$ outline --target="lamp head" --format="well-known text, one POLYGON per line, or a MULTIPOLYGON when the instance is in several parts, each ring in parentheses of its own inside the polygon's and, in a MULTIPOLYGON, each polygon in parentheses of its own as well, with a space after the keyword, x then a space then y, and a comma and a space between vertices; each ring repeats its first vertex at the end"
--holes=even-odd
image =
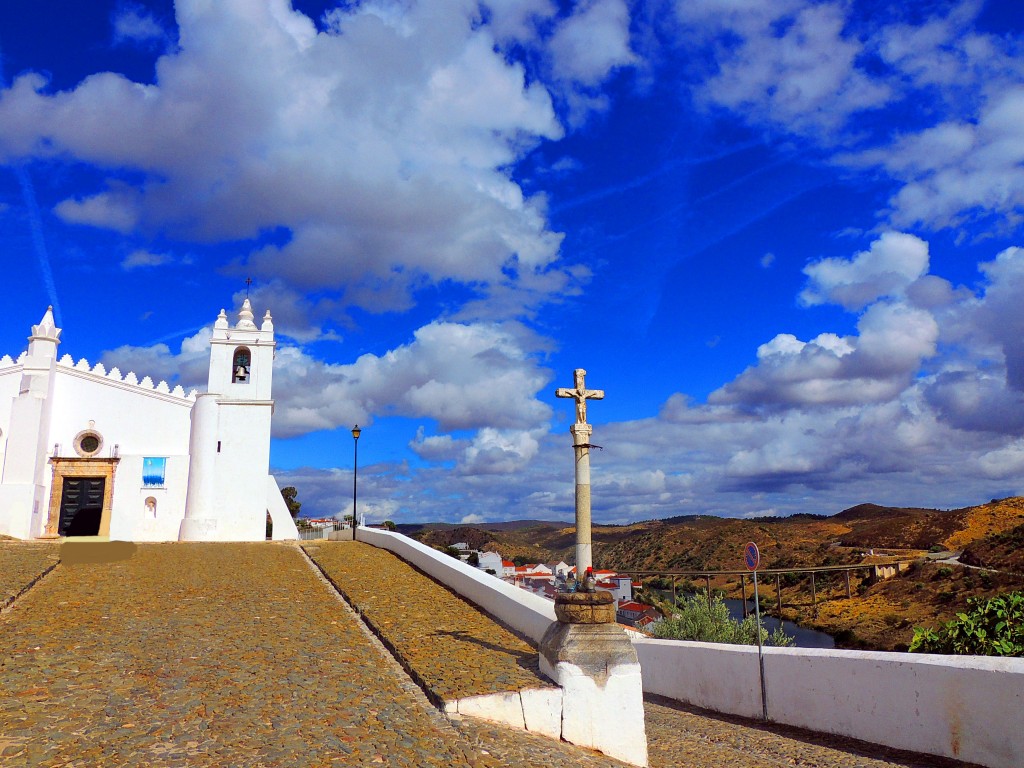
POLYGON ((351 430, 352 435, 355 440, 359 440, 358 439, 361 433, 361 430, 357 424, 351 430))

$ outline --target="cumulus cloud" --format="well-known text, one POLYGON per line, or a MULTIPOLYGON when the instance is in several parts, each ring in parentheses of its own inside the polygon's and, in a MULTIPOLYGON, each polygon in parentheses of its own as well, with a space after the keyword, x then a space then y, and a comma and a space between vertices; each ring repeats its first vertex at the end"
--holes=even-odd
POLYGON ((162 379, 173 385, 180 384, 186 389, 204 389, 208 380, 210 344, 212 325, 186 338, 180 343, 178 352, 174 353, 166 343, 160 343, 150 346, 137 346, 125 345, 103 353, 100 360, 108 370, 116 366, 124 374, 133 370, 139 378, 148 375, 155 381, 162 379))
POLYGON ((845 337, 824 333, 806 343, 789 334, 781 334, 758 348, 756 365, 748 368, 735 379, 711 394, 708 399, 711 404, 741 404, 748 407, 780 407, 860 404, 890 400, 905 388, 923 360, 935 355, 939 327, 930 313, 903 304, 878 303, 868 309, 858 323, 859 336, 845 337))
MULTIPOLYGON (((581 274, 558 262, 561 235, 548 229, 544 196, 527 196, 510 176, 509 167, 540 141, 564 134, 548 91, 509 51, 542 44, 535 29, 555 12, 549 3, 490 3, 490 24, 482 22, 475 6, 420 4, 403 7, 374 2, 330 10, 320 28, 284 0, 207 2, 178 0, 179 46, 158 59, 154 84, 139 84, 111 71, 89 76, 72 90, 52 93, 44 76, 27 72, 0 94, 0 158, 68 158, 106 171, 106 184, 61 201, 55 210, 65 221, 127 232, 146 232, 204 241, 249 240, 258 243, 243 261, 255 277, 334 294, 337 306, 358 306, 374 312, 409 308, 418 289, 452 280, 480 293, 522 289, 518 302, 503 303, 512 315, 573 289, 581 274), (284 231, 287 237, 261 242, 264 233, 284 231)), ((565 74, 592 84, 628 60, 628 13, 622 0, 594 0, 559 21, 551 43, 565 74), (585 34, 599 35, 603 43, 567 59, 585 34)), ((123 35, 138 39, 156 31, 152 19, 128 7, 116 17, 123 35)))
POLYGON ((884 105, 891 99, 890 89, 855 66, 864 49, 861 41, 847 30, 845 3, 803 3, 796 0, 745 0, 736 3, 724 0, 696 3, 679 0, 675 9, 686 33, 709 41, 716 71, 703 80, 699 92, 708 102, 746 113, 751 119, 780 125, 797 132, 825 136, 837 130, 855 113, 884 105))
POLYGON ((630 13, 624 0, 585 0, 578 5, 575 13, 562 21, 557 27, 549 43, 549 48, 556 76, 587 86, 599 85, 613 69, 635 63, 637 58, 630 48, 629 35, 630 13))
MULTIPOLYGON (((350 364, 329 364, 292 345, 277 348, 274 381, 276 403, 273 434, 282 438, 354 423, 369 423, 374 416, 396 415, 434 420, 442 431, 482 429, 464 448, 465 459, 472 467, 509 467, 530 459, 536 452, 536 441, 528 432, 551 419, 551 407, 537 399, 537 393, 550 381, 551 373, 537 364, 530 345, 534 336, 518 324, 465 324, 437 321, 417 330, 412 341, 380 355, 364 354, 350 364)), ((195 387, 207 381, 210 329, 206 329, 182 342, 180 351, 174 354, 166 344, 143 347, 124 346, 104 353, 102 360, 108 368, 113 365, 195 387)), ((437 457, 444 445, 422 437, 420 449, 437 457)))
POLYGON ((837 304, 849 310, 861 309, 881 297, 900 297, 907 287, 927 272, 929 265, 928 244, 913 235, 896 232, 887 232, 873 242, 868 250, 858 253, 850 259, 828 258, 814 262, 803 269, 810 280, 800 295, 801 301, 808 305, 831 303, 837 304))
POLYGON ((981 220, 1007 231, 1024 217, 1022 151, 1024 124, 1024 69, 1013 38, 982 33, 974 27, 982 2, 953 3, 941 13, 921 14, 895 6, 865 22, 850 3, 800 0, 710 0, 698 3, 681 0, 675 4, 685 52, 700 52, 707 68, 692 86, 699 103, 729 110, 747 122, 780 135, 804 137, 838 164, 860 169, 881 168, 897 186, 883 214, 891 227, 904 228, 921 226, 935 230, 981 220), (894 118, 905 128, 894 137, 888 128, 894 118), (927 114, 917 107, 923 99, 932 106, 927 114))

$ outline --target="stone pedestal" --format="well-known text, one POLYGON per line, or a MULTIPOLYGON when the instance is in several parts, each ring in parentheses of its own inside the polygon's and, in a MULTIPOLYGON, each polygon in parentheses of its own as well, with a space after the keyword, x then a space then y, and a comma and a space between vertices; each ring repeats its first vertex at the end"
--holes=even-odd
POLYGON ((645 731, 641 672, 637 656, 627 635, 615 622, 615 608, 610 592, 559 594, 555 602, 557 621, 548 629, 540 644, 540 669, 562 688, 562 738, 568 742, 598 750, 612 757, 639 766, 648 766, 647 744, 645 731))

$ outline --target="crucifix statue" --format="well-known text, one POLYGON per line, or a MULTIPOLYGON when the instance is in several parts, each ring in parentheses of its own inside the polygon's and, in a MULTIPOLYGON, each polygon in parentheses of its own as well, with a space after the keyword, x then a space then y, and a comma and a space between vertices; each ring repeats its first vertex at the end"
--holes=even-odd
POLYGON ((577 581, 582 583, 588 569, 592 567, 590 469, 589 454, 592 426, 587 423, 586 404, 589 399, 599 400, 604 398, 604 390, 586 390, 585 379, 586 371, 582 369, 574 369, 574 388, 558 388, 555 393, 558 398, 573 398, 576 402, 576 422, 569 428, 573 438, 575 457, 575 466, 576 555, 577 581))
POLYGON ((591 399, 599 400, 604 398, 604 390, 587 390, 585 384, 586 371, 582 369, 574 369, 574 388, 556 388, 556 397, 563 398, 574 398, 576 402, 577 424, 586 424, 586 400, 591 399))

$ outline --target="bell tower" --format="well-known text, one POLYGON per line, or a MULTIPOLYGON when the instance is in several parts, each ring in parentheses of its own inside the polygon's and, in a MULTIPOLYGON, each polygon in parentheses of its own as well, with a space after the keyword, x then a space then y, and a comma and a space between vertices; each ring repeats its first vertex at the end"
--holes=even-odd
POLYGON ((222 309, 215 322, 211 344, 210 366, 207 392, 220 394, 223 399, 240 400, 271 400, 272 370, 275 349, 274 328, 270 312, 268 309, 260 327, 256 326, 250 302, 246 297, 238 316, 238 321, 233 327, 229 325, 226 312, 222 309))
POLYGON ((230 324, 223 308, 215 321, 212 335, 207 394, 199 395, 192 411, 189 477, 185 513, 179 533, 180 540, 264 540, 267 514, 271 419, 273 411, 272 380, 275 347, 273 322, 268 309, 259 328, 255 325, 250 300, 246 297, 234 326, 230 324))

